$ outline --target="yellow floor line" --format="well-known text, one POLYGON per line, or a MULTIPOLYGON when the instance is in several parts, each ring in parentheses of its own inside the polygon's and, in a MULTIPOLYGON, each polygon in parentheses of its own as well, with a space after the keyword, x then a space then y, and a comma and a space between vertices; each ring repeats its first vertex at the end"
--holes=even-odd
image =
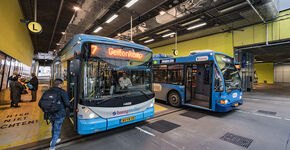
POLYGON ((158 112, 165 110, 166 110, 168 109, 164 107, 157 104, 155 104, 154 107, 155 113, 158 112))

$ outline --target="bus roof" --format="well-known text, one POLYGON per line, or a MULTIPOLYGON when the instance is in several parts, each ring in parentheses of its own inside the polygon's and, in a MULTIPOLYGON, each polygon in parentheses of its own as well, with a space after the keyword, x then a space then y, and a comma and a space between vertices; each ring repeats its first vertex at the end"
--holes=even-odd
MULTIPOLYGON (((79 42, 83 43, 86 42, 92 42, 101 43, 117 45, 121 46, 125 46, 133 48, 141 49, 142 50, 149 51, 151 52, 152 50, 145 46, 138 44, 133 43, 131 42, 120 40, 115 39, 111 38, 103 37, 94 35, 78 34, 77 34, 72 37, 72 38, 66 45, 62 50, 61 53, 66 51, 68 48, 68 50, 75 46, 76 45, 80 44, 79 42)), ((75 49, 74 50, 80 51, 81 46, 80 48, 79 46, 79 50, 75 49)))
MULTIPOLYGON (((179 63, 186 62, 203 61, 207 61, 214 60, 214 57, 212 57, 216 54, 220 54, 224 55, 229 56, 229 55, 223 53, 212 51, 207 50, 203 52, 201 51, 191 53, 193 52, 191 52, 189 56, 175 57, 153 57, 154 63, 160 64, 165 63, 176 63, 181 62, 179 63), (161 60, 163 61, 160 61, 161 60)), ((154 54, 157 56, 159 55, 154 54)))

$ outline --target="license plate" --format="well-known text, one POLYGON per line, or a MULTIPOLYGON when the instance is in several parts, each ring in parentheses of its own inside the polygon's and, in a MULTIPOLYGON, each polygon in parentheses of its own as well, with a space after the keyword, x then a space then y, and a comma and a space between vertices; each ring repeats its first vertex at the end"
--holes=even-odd
POLYGON ((135 120, 135 116, 130 117, 121 119, 121 123, 124 123, 130 121, 135 120))
POLYGON ((238 105, 238 103, 235 103, 234 106, 237 107, 238 105))

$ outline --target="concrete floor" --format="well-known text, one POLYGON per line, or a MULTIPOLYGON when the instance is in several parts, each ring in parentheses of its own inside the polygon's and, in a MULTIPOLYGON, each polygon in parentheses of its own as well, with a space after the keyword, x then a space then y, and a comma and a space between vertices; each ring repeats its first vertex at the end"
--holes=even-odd
MULTIPOLYGON (((290 134, 290 94, 289 89, 290 85, 255 85, 256 89, 252 92, 243 94, 245 103, 239 109, 226 113, 216 113, 185 107, 179 108, 175 108, 162 104, 164 103, 157 102, 158 105, 166 107, 168 109, 157 113, 155 118, 146 121, 123 127, 96 134, 81 136, 72 131, 70 122, 66 120, 63 126, 63 130, 61 136, 64 140, 57 148, 63 150, 85 149, 116 150, 176 150, 241 150, 245 149, 254 150, 290 150, 288 143, 290 134), (227 133, 230 133, 254 140, 248 148, 242 147, 219 139, 227 133), (167 132, 163 133, 153 129, 147 125, 161 120, 165 120, 180 126, 167 132), (186 112, 202 115, 200 119, 195 119, 180 115, 186 112), (257 112, 260 111, 270 111, 268 114, 257 112)), ((49 139, 31 144, 13 148, 14 149, 48 149, 49 139)))
POLYGON ((157 115, 157 117, 148 121, 132 125, 97 134, 87 136, 59 145, 59 149, 65 150, 82 149, 100 149, 104 150, 108 149, 123 150, 150 150, 154 149, 163 150, 190 150, 194 149, 199 150, 238 150, 242 149, 257 150, 290 150, 288 143, 290 132, 290 97, 289 86, 285 85, 281 86, 268 86, 258 85, 253 92, 244 94, 245 103, 237 110, 226 113, 214 113, 186 107, 178 109, 167 106, 169 109, 161 114, 157 115), (245 148, 219 139, 228 132, 254 140, 249 147, 245 148), (159 120, 165 120, 181 126, 164 133, 155 130, 147 126, 147 124, 153 123, 159 120), (198 113, 206 114, 203 118, 195 119, 179 115, 185 112, 198 113), (266 111, 270 111, 277 114, 269 114, 259 113, 258 110, 266 111))

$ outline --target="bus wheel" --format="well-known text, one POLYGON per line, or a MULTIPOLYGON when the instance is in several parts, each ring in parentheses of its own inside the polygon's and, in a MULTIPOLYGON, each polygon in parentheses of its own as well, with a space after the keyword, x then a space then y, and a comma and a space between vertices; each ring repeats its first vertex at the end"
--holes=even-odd
POLYGON ((168 97, 168 101, 170 105, 176 107, 180 107, 181 105, 181 99, 179 95, 176 91, 173 91, 169 93, 168 97))

